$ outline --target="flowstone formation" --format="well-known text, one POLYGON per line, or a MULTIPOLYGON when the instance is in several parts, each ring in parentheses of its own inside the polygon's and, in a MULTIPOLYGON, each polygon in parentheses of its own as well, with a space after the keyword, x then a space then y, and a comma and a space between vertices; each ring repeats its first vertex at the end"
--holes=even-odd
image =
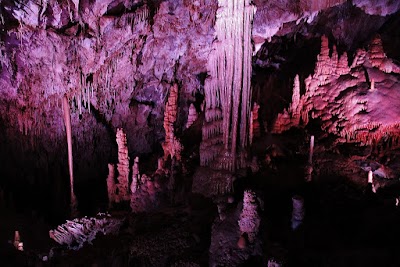
POLYGON ((339 137, 342 142, 360 142, 364 144, 371 144, 385 138, 394 137, 394 145, 400 132, 400 109, 391 103, 400 99, 400 81, 398 77, 400 66, 386 56, 383 50, 382 43, 378 35, 373 39, 367 51, 361 49, 357 51, 352 64, 348 65, 346 52, 339 57, 334 45, 331 57, 327 38, 323 36, 321 40, 321 49, 313 75, 305 79, 305 93, 299 99, 296 81, 294 87, 292 104, 290 109, 279 115, 272 132, 279 133, 294 127, 301 127, 307 125, 310 119, 320 119, 322 123, 322 130, 334 134, 339 137), (302 115, 299 121, 299 110, 302 115))

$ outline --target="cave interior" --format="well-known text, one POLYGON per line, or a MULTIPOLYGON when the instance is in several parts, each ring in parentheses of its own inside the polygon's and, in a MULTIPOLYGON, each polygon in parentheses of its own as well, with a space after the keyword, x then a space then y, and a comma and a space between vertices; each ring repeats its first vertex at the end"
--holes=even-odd
POLYGON ((400 266, 400 206, 400 1, 393 0, 38 0, 0 0, 0 266, 7 266, 303 266, 400 266))

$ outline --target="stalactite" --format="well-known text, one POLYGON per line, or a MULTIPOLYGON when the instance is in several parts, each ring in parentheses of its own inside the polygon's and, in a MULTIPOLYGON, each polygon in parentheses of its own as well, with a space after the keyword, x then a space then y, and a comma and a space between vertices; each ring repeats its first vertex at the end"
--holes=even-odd
POLYGON ((68 150, 68 160, 70 179, 70 196, 71 200, 70 201, 71 215, 74 216, 77 214, 77 202, 76 197, 74 191, 74 184, 73 165, 72 144, 72 131, 71 126, 70 107, 69 102, 66 96, 64 96, 63 99, 63 106, 64 120, 66 131, 68 150))
MULTIPOLYGON (((236 151, 237 147, 244 148, 248 143, 251 89, 250 84, 252 46, 251 43, 251 25, 255 11, 255 7, 251 4, 249 0, 218 0, 219 6, 215 27, 217 35, 218 41, 214 43, 215 50, 210 54, 208 62, 208 69, 210 74, 210 78, 206 80, 205 87, 206 113, 205 127, 211 123, 218 121, 219 117, 214 116, 217 109, 222 109, 222 131, 224 152, 222 153, 225 159, 229 158, 230 163, 225 162, 222 167, 232 171, 236 170, 236 151)), ((211 132, 207 130, 203 132, 203 142, 201 146, 201 154, 204 153, 210 154, 204 142, 208 139, 215 137, 215 132, 211 132)), ((203 159, 210 157, 205 155, 201 155, 201 164, 209 165, 210 161, 203 159)))

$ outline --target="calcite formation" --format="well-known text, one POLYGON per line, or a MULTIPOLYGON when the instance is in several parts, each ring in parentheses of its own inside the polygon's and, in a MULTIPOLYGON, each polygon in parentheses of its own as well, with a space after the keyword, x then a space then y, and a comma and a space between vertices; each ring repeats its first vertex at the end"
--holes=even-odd
POLYGON ((254 138, 259 137, 260 137, 261 133, 259 119, 259 114, 258 114, 260 106, 256 103, 254 103, 253 106, 251 113, 250 122, 250 127, 249 138, 250 144, 252 143, 254 138))
POLYGON ((63 105, 64 121, 66 132, 67 139, 68 155, 69 177, 70 175, 70 203, 71 213, 74 217, 77 213, 77 202, 76 197, 74 191, 74 183, 73 164, 72 143, 72 133, 71 124, 70 107, 69 102, 66 96, 64 96, 63 99, 63 105))
POLYGON ((181 153, 183 148, 180 140, 176 137, 175 132, 175 123, 177 118, 178 108, 178 85, 174 84, 170 89, 169 93, 168 100, 165 106, 164 117, 165 140, 162 145, 164 152, 164 161, 169 157, 173 158, 175 157, 179 162, 181 159, 181 153))
POLYGON ((59 226, 55 229, 49 231, 49 235, 53 240, 62 245, 67 245, 71 249, 77 250, 83 247, 86 242, 92 245, 92 241, 96 238, 96 236, 100 231, 103 235, 114 234, 118 233, 123 221, 117 218, 113 218, 108 214, 100 213, 95 217, 89 217, 77 218, 71 221, 69 220, 65 223, 59 226))
POLYGON ((116 202, 123 201, 127 201, 130 199, 129 190, 129 160, 126 135, 122 128, 117 129, 116 139, 118 146, 118 162, 117 164, 118 176, 117 178, 118 182, 116 186, 118 189, 118 197, 116 198, 116 202))
POLYGON ((297 229, 302 223, 304 219, 305 214, 304 203, 304 199, 300 196, 297 195, 292 197, 292 203, 293 207, 292 210, 292 214, 291 225, 293 230, 297 229))
POLYGON ((329 53, 328 40, 325 36, 321 38, 321 51, 318 56, 314 74, 305 80, 305 94, 301 96, 298 106, 301 112, 301 118, 299 122, 285 110, 283 114, 278 115, 273 131, 278 133, 287 130, 291 127, 297 127, 307 125, 310 119, 320 118, 322 122, 322 130, 337 135, 342 141, 351 142, 359 142, 363 144, 371 144, 384 138, 396 138, 400 132, 400 109, 390 104, 394 99, 400 99, 400 81, 397 75, 399 71, 399 66, 385 56, 381 42, 374 38, 368 50, 358 50, 350 67, 344 62, 347 58, 345 53, 339 58, 334 46, 331 57, 329 53))
POLYGON ((254 192, 250 190, 245 190, 243 198, 243 208, 238 222, 241 234, 246 233, 250 243, 254 242, 259 230, 261 219, 258 213, 258 208, 256 196, 254 192))
POLYGON ((115 203, 118 197, 116 194, 115 172, 115 168, 114 164, 108 164, 108 174, 106 182, 107 182, 107 186, 108 200, 109 208, 111 208, 113 203, 115 203))
POLYGON ((215 26, 218 42, 213 43, 214 49, 209 56, 208 69, 210 76, 205 83, 205 120, 203 128, 203 141, 200 148, 201 166, 212 166, 218 168, 233 171, 240 165, 237 161, 237 148, 245 148, 248 144, 251 101, 251 88, 250 84, 252 47, 251 42, 251 26, 255 11, 255 7, 249 0, 218 0, 219 7, 215 26))
POLYGON ((193 104, 192 102, 189 107, 189 111, 186 125, 186 128, 188 128, 197 120, 198 116, 198 114, 194 105, 193 104))
POLYGON ((132 167, 132 179, 130 187, 130 190, 131 194, 135 193, 139 186, 141 181, 140 179, 139 164, 139 157, 135 157, 133 166, 132 167))

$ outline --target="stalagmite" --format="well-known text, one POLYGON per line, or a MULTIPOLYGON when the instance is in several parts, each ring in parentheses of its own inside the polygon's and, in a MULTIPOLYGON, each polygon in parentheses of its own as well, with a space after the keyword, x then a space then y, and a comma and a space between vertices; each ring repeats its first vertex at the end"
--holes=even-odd
POLYGON ((198 116, 195 106, 194 106, 192 102, 189 108, 188 118, 187 120, 186 127, 184 128, 188 128, 197 120, 198 116))
POLYGON ((256 198, 256 194, 253 191, 247 190, 244 192, 243 203, 243 208, 241 213, 239 222, 238 222, 241 234, 247 233, 249 242, 252 243, 254 242, 259 230, 261 219, 258 213, 258 207, 256 198))
POLYGON ((373 172, 370 170, 368 173, 368 184, 372 184, 373 182, 373 172))
POLYGON ((371 189, 373 193, 376 193, 376 188, 374 184, 373 176, 373 172, 370 170, 368 173, 368 184, 372 185, 371 186, 371 189))
POLYGON ((299 75, 296 75, 294 79, 292 101, 288 109, 284 109, 283 113, 278 114, 278 116, 275 122, 274 127, 272 131, 274 133, 280 133, 284 131, 288 130, 292 127, 297 127, 300 125, 301 113, 303 106, 303 102, 300 96, 300 84, 299 75))
POLYGON ((112 164, 108 164, 108 174, 109 172, 107 179, 107 186, 108 198, 109 208, 111 208, 113 203, 116 201, 116 193, 115 174, 115 166, 112 164))
POLYGON ((18 250, 23 251, 23 242, 21 242, 20 235, 19 231, 15 231, 14 235, 14 239, 13 243, 14 247, 18 250))
POLYGON ((130 198, 128 191, 129 189, 129 159, 128 152, 126 135, 122 128, 117 129, 116 140, 118 147, 118 160, 117 169, 119 174, 117 178, 118 182, 117 186, 118 190, 118 199, 116 199, 116 202, 123 201, 128 201, 130 198))
POLYGON ((308 163, 306 166, 305 173, 305 179, 308 183, 309 182, 312 180, 313 164, 313 160, 314 144, 314 136, 312 135, 310 139, 310 147, 308 163))
POLYGON ((179 162, 181 159, 181 152, 183 148, 181 143, 175 135, 175 130, 174 125, 177 117, 178 107, 178 85, 174 84, 170 89, 167 103, 166 104, 164 114, 165 141, 162 145, 164 152, 164 157, 165 161, 169 155, 171 158, 175 157, 179 162))
POLYGON ((289 108, 289 112, 291 115, 292 124, 295 124, 293 125, 298 126, 300 123, 301 112, 300 112, 302 107, 300 103, 300 84, 299 75, 296 75, 294 80, 293 89, 292 102, 289 108))
POLYGON ((251 112, 250 123, 250 130, 249 134, 250 138, 249 137, 250 144, 252 143, 254 138, 256 137, 260 137, 261 132, 260 129, 260 125, 258 119, 258 112, 260 107, 257 103, 253 103, 253 108, 251 112))
POLYGON ((314 135, 312 135, 310 139, 310 146, 309 157, 309 161, 308 159, 309 164, 312 164, 312 161, 314 149, 314 135))
POLYGON ((223 149, 219 151, 210 151, 210 145, 206 143, 211 136, 203 133, 203 142, 200 149, 201 165, 210 165, 219 156, 223 156, 223 160, 217 163, 216 167, 233 171, 236 169, 236 151, 238 147, 243 148, 247 146, 249 139, 250 100, 251 92, 250 82, 252 49, 251 38, 251 27, 255 9, 250 0, 218 0, 219 7, 215 26, 218 42, 214 42, 214 51, 209 55, 208 68, 211 77, 205 81, 206 118, 203 128, 221 119, 219 116, 213 116, 217 110, 222 109, 222 132, 217 134, 213 133, 212 139, 222 134, 222 139, 223 149))
POLYGON ((304 200, 301 196, 297 196, 297 195, 292 197, 292 201, 293 207, 292 213, 291 226, 293 230, 297 229, 303 221, 305 212, 304 211, 304 200))
POLYGON ((139 164, 139 158, 137 157, 135 157, 133 166, 132 167, 132 180, 130 188, 131 192, 131 193, 135 193, 138 188, 140 179, 139 164))
POLYGON ((63 98, 63 105, 64 120, 66 131, 68 150, 68 162, 69 166, 70 184, 70 202, 71 214, 72 216, 76 216, 77 210, 77 202, 76 197, 74 193, 74 184, 73 165, 72 144, 72 133, 71 126, 70 107, 69 102, 66 95, 63 98))

